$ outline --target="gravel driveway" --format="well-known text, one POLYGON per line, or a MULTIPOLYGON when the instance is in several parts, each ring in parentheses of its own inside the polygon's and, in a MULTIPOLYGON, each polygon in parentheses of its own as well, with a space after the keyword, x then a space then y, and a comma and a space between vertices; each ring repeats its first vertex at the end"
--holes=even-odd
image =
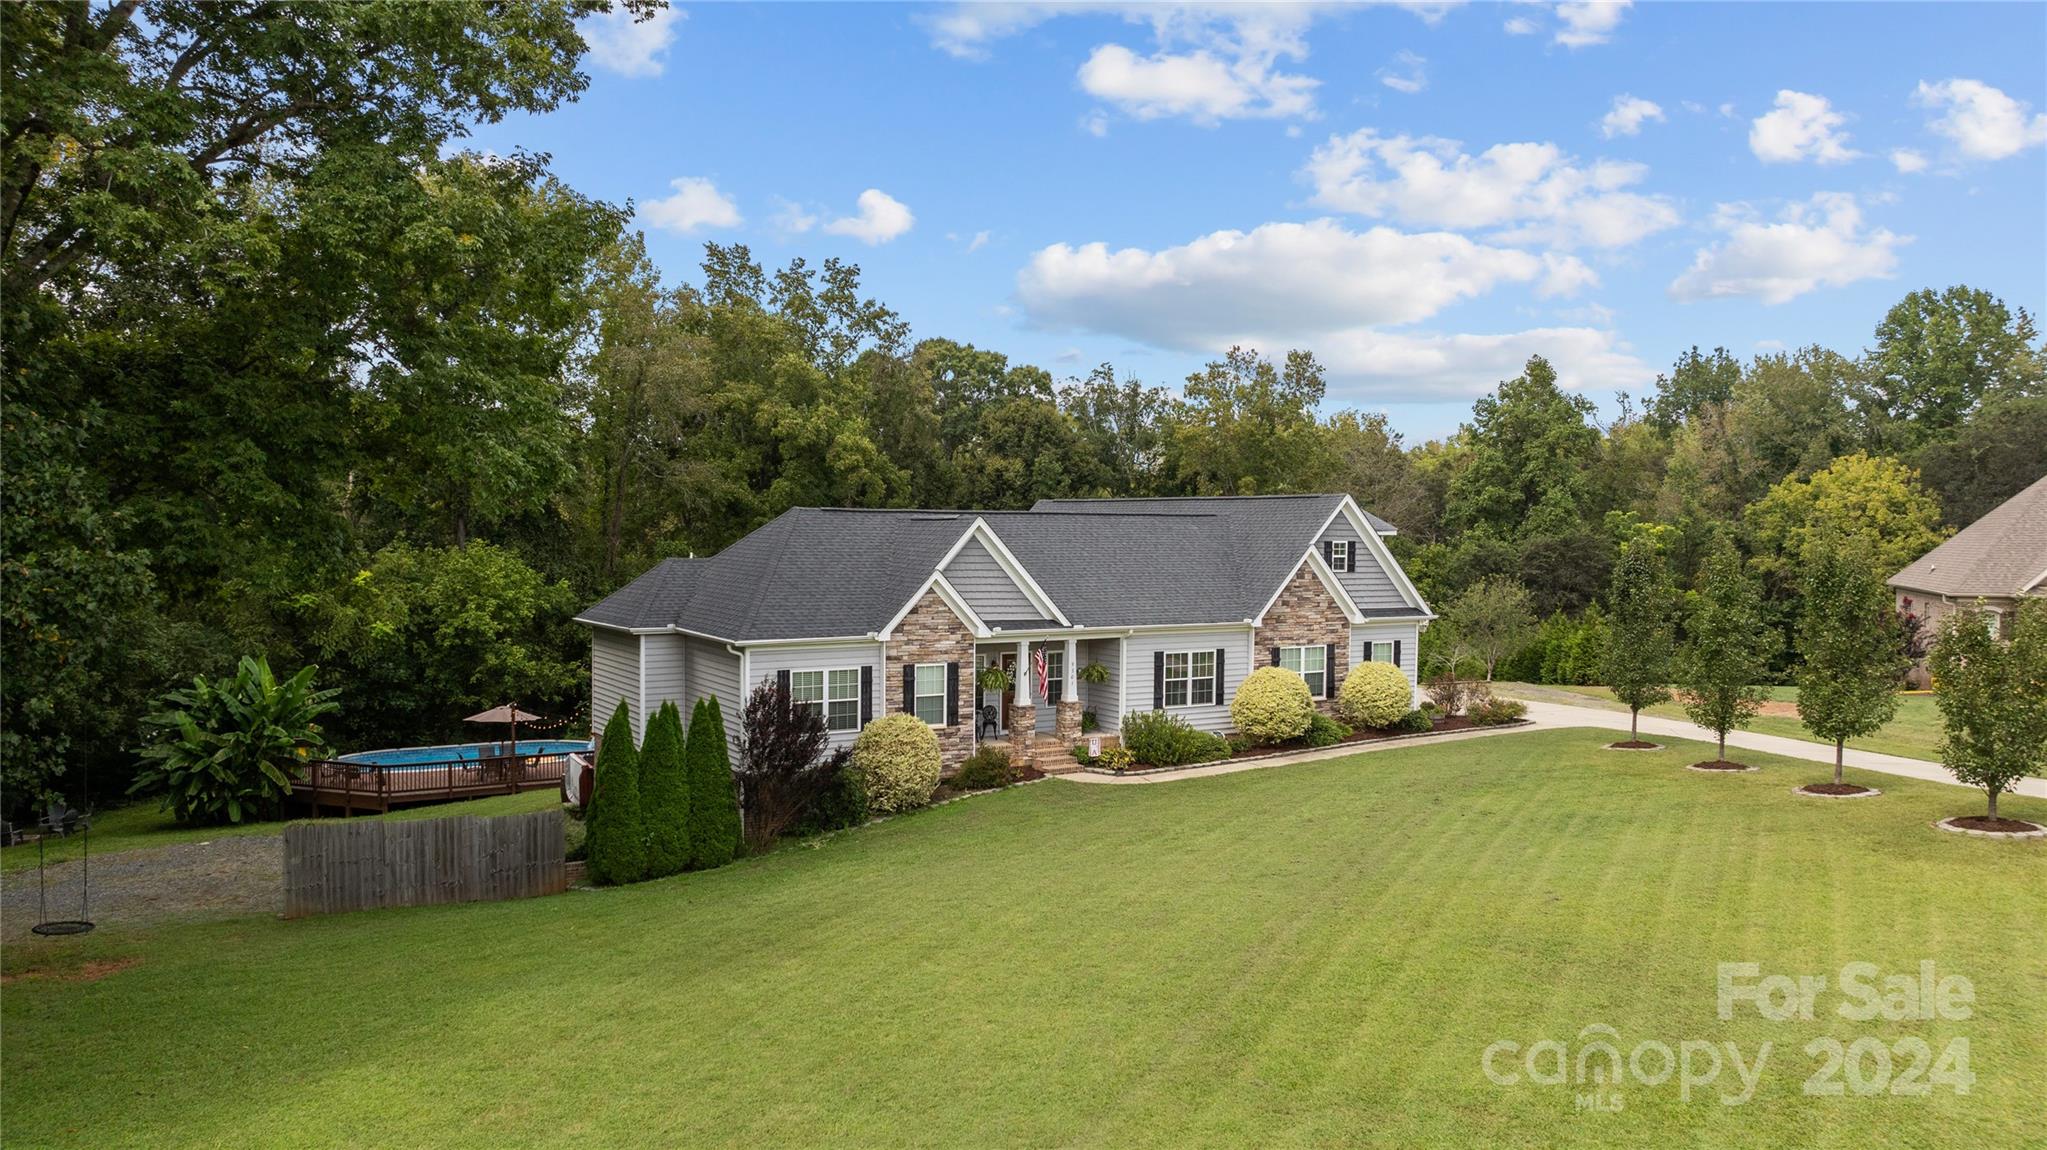
MULTIPOLYGON (((246 836, 111 854, 90 859, 90 917, 100 929, 141 927, 163 922, 229 917, 281 910, 283 856, 281 836, 246 836)), ((0 934, 10 940, 28 936, 30 927, 39 920, 37 871, 32 867, 0 874, 0 934)), ((48 868, 48 918, 71 919, 79 915, 81 863, 71 860, 48 868)))

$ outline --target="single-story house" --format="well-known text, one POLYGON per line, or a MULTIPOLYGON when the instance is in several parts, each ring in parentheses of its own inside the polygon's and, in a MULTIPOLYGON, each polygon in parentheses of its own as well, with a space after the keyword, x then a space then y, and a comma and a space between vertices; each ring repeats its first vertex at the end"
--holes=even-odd
POLYGON ((1899 611, 1918 617, 1930 638, 1942 619, 1960 607, 1979 604, 1989 613, 1993 634, 2003 634, 2005 617, 2023 598, 2047 597, 2047 477, 2043 477, 1892 576, 1887 582, 1896 594, 1899 611))
POLYGON ((1276 664, 1299 672, 1326 709, 1347 670, 1362 659, 1394 663, 1415 682, 1418 632, 1434 615, 1385 545, 1395 529, 1342 494, 1282 496, 1041 501, 1025 512, 793 508, 711 558, 667 559, 576 618, 592 629, 592 705, 597 726, 624 700, 637 738, 662 702, 718 698, 735 751, 745 699, 755 686, 774 679, 824 718, 834 745, 849 745, 864 724, 887 710, 915 714, 936 729, 947 772, 985 742, 1000 741, 1025 762, 1074 744, 1086 726, 1114 737, 1125 714, 1162 709, 1205 731, 1227 733, 1235 690, 1254 666, 1276 664), (999 693, 978 686, 983 669, 1000 665, 1014 685, 999 693))

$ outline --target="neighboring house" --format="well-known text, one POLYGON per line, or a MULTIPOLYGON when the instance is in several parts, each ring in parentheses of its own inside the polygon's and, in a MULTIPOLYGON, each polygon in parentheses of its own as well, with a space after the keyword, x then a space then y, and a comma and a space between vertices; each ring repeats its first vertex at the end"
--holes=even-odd
POLYGON ((744 700, 756 684, 776 679, 825 718, 834 745, 848 745, 866 722, 886 711, 913 712, 937 730, 947 772, 984 742, 1004 741, 1015 759, 1080 740, 1085 712, 1103 735, 1115 735, 1125 714, 1160 708, 1205 731, 1228 732, 1235 689, 1253 667, 1275 663, 1299 671, 1326 709, 1349 666, 1366 659, 1395 663, 1414 682, 1419 630, 1433 615, 1384 544, 1395 529, 1341 495, 1044 501, 1025 512, 792 509, 711 558, 669 559, 577 617, 592 629, 592 720, 599 727, 623 699, 637 735, 663 701, 717 697, 736 751, 744 700), (976 687, 980 671, 993 663, 1011 671, 1015 687, 999 694, 976 687), (1080 669, 1094 663, 1106 669, 1106 682, 1082 682, 1080 669), (1042 691, 1033 670, 1042 653, 1047 674, 1042 691))
POLYGON ((1924 627, 1922 634, 1930 639, 1941 620, 1960 607, 1979 604, 1989 613, 1994 634, 2003 635, 2006 617, 2022 598, 2047 597, 2047 478, 2042 478, 1891 577, 1887 582, 1896 592, 1899 611, 1918 617, 1924 627))

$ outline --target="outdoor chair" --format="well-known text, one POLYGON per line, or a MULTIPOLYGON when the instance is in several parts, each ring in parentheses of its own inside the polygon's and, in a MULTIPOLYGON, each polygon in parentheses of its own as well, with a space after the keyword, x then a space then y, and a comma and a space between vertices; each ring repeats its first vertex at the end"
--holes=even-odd
POLYGON ((993 705, 984 705, 979 710, 980 716, 977 731, 977 738, 984 733, 999 733, 999 725, 997 708, 993 705))

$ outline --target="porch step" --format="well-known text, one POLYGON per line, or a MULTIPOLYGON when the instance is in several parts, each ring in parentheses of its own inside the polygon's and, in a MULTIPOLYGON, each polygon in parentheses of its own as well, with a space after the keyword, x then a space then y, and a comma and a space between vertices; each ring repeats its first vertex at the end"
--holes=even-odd
POLYGON ((1031 749, 1032 765, 1039 771, 1048 775, 1073 773, 1082 770, 1082 766, 1073 756, 1070 745, 1053 738, 1039 737, 1033 741, 1031 749))

